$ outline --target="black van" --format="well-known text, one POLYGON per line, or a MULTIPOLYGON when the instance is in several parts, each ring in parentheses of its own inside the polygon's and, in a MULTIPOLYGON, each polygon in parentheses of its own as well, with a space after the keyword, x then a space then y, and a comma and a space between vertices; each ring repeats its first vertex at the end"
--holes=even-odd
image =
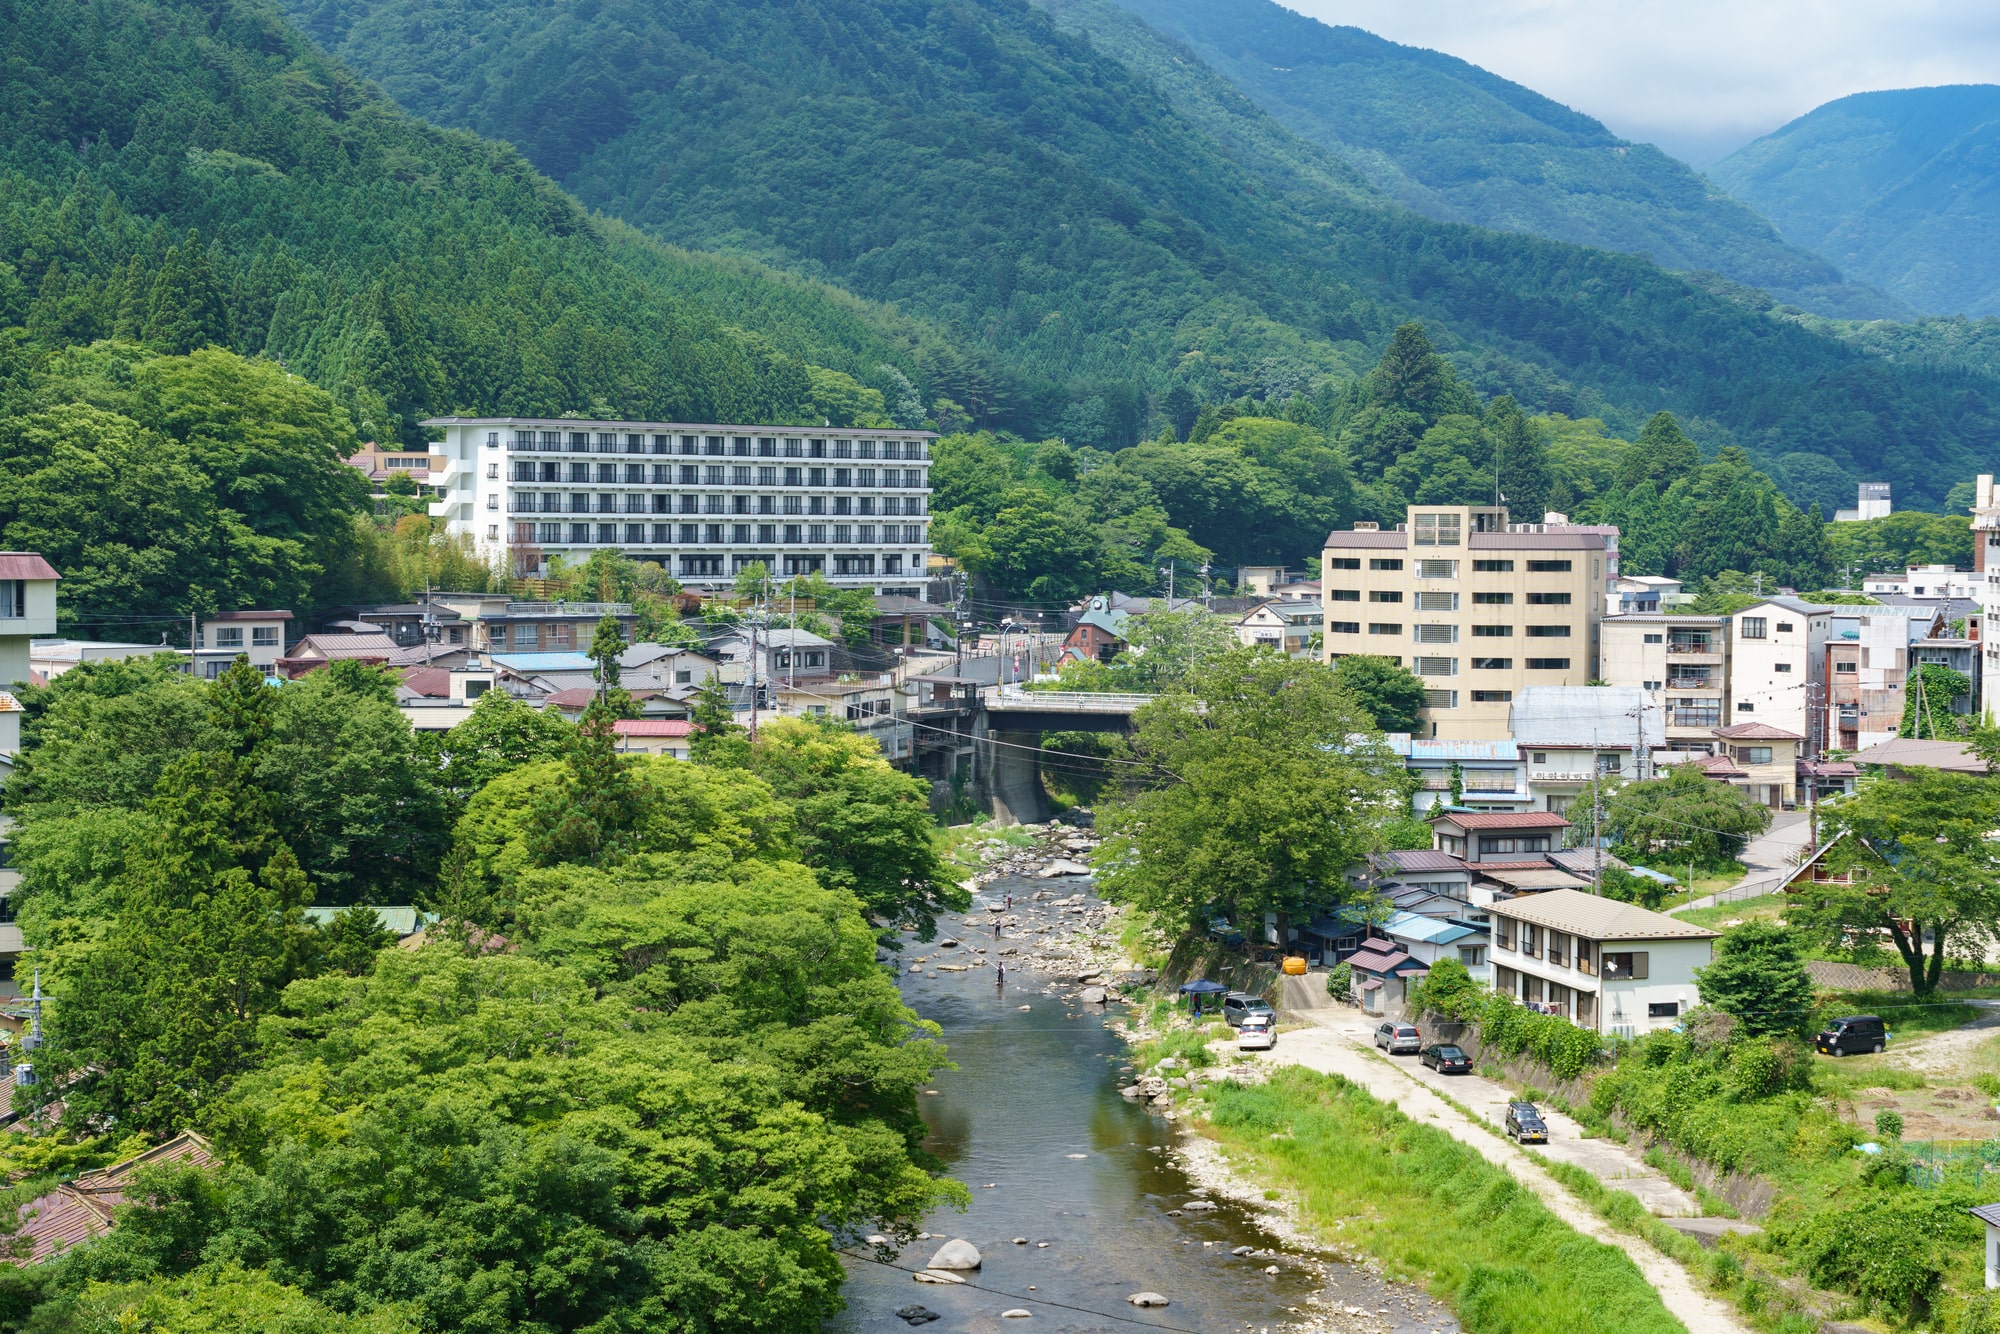
POLYGON ((1814 1038, 1815 1049, 1824 1054, 1836 1056, 1866 1053, 1879 1053, 1884 1050, 1888 1036, 1883 1020, 1879 1016, 1859 1015, 1835 1019, 1814 1038))

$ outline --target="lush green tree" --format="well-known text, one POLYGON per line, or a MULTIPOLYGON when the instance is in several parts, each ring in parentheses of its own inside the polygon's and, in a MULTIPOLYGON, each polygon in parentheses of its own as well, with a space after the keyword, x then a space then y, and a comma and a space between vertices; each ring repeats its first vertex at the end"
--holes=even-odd
POLYGON ((1769 809, 1751 800, 1743 790, 1708 778, 1694 765, 1675 765, 1659 778, 1622 785, 1604 797, 1606 830, 1639 857, 1662 855, 1711 866, 1733 860, 1749 837, 1769 827, 1771 816, 1769 809))
POLYGON ((1695 971, 1702 1003, 1734 1016, 1745 1035, 1774 1036, 1800 1033, 1810 1024, 1814 1011, 1814 989, 1801 957, 1797 933, 1779 923, 1749 920, 1727 930, 1715 944, 1712 964, 1695 971))
POLYGON ((975 572, 993 581, 1000 588, 1038 602, 1064 602, 1095 592, 1098 576, 1099 546, 1092 533, 1044 506, 1010 508, 1000 512, 983 533, 987 555, 976 563, 975 572))
MULTIPOLYGON (((74 1293, 57 1283, 55 1296, 34 1314, 37 1324, 78 1334, 121 1334, 134 1329, 170 1329, 191 1334, 256 1334, 276 1328, 303 1334, 417 1334, 421 1327, 414 1311, 389 1305, 360 1314, 339 1312, 259 1272, 229 1263, 177 1275, 122 1282, 87 1281, 74 1293)), ((183 1199, 194 1196, 199 1186, 186 1175, 175 1175, 171 1193, 183 1199)), ((80 1272, 88 1267, 79 1261, 71 1267, 80 1272)))
POLYGON ((971 899, 934 847, 935 824, 929 809, 929 783, 891 768, 873 741, 829 720, 779 719, 764 726, 750 752, 750 768, 790 807, 799 857, 816 871, 822 885, 853 893, 872 921, 892 926, 915 925, 920 941, 933 939, 938 913, 966 909, 971 899))
POLYGON ((170 354, 181 355, 212 345, 227 347, 231 341, 228 309, 208 265, 206 249, 196 231, 190 231, 181 245, 169 249, 152 286, 142 337, 146 342, 170 354))
POLYGON ((1136 713, 1133 752, 1148 768, 1133 790, 1099 812, 1108 839, 1100 855, 1100 886, 1110 898, 1133 903, 1181 926, 1196 927, 1215 911, 1252 928, 1273 911, 1282 924, 1302 914, 1324 911, 1351 893, 1344 873, 1376 845, 1375 826, 1400 812, 1408 777, 1392 757, 1353 742, 1372 722, 1328 666, 1238 648, 1196 675, 1190 689, 1163 694, 1136 713))
POLYGON ((395 934, 384 927, 375 908, 368 905, 353 905, 336 914, 319 928, 316 941, 322 966, 325 970, 359 976, 371 970, 378 953, 396 943, 395 934))
POLYGON ((1184 609, 1154 611, 1132 617, 1127 623, 1128 647, 1111 666, 1119 688, 1146 693, 1186 688, 1188 682, 1208 669, 1239 645, 1227 619, 1197 606, 1184 609))
POLYGON ((2000 790, 1981 777, 1914 768, 1901 780, 1866 780, 1855 795, 1823 809, 1822 828, 1837 839, 1820 862, 1830 872, 1851 874, 1849 884, 1816 879, 1799 894, 1787 920, 1833 949, 1854 948, 1864 957, 1880 957, 1885 939, 1907 971, 1914 991, 1924 997, 1937 990, 1947 957, 1980 957, 2000 919, 2000 853, 1988 835, 2000 822, 2000 790))
POLYGON ((445 733, 441 746, 441 787, 461 800, 468 798, 494 778, 523 765, 564 756, 571 742, 574 728, 553 711, 534 708, 503 690, 489 690, 478 699, 468 716, 445 733))
POLYGON ((1967 514, 1931 514, 1913 510, 1900 510, 1884 518, 1830 525, 1827 537, 1831 565, 1843 576, 1841 587, 1859 587, 1859 577, 1870 573, 1903 571, 1913 565, 1940 564, 1968 567, 1972 564, 1972 535, 1967 514))
POLYGON ((746 729, 735 721, 735 714, 722 683, 714 677, 709 677, 696 689, 690 711, 693 730, 690 741, 690 756, 695 763, 740 767, 745 759, 746 729))
POLYGON ((1375 728, 1385 732, 1415 733, 1419 725, 1419 713, 1427 704, 1427 692, 1421 680, 1395 660, 1384 657, 1357 654, 1342 656, 1335 665, 1336 677, 1373 722, 1375 728))
POLYGON ((1617 484, 1625 490, 1643 481, 1650 481, 1663 490, 1682 478, 1693 474, 1701 464, 1700 448, 1685 435, 1673 414, 1663 411, 1654 414, 1647 422, 1621 462, 1617 484))

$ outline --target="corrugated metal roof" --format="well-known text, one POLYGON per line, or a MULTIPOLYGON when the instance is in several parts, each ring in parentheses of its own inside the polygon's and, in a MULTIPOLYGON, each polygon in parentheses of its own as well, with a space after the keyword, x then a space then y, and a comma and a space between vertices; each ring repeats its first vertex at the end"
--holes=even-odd
MULTIPOLYGON (((379 925, 399 937, 408 937, 426 924, 426 915, 416 908, 408 906, 378 906, 372 907, 379 925)), ((315 905, 305 908, 304 913, 307 920, 324 925, 346 909, 340 906, 315 905)))
POLYGON ((1455 812, 1431 817, 1432 821, 1448 821, 1468 830, 1568 827, 1569 823, 1562 815, 1547 811, 1503 812, 1455 812))
POLYGON ((60 574, 38 553, 0 552, 0 579, 11 580, 53 580, 61 578, 60 574))
POLYGON ((495 653, 491 658, 496 665, 520 674, 537 674, 553 672, 589 672, 594 670, 595 662, 586 655, 578 652, 495 653))
POLYGON ((614 732, 619 736, 660 737, 670 738, 691 736, 694 726, 691 721, 684 719, 625 719, 614 722, 614 732))
POLYGON ((1392 530, 1359 532, 1335 529, 1328 537, 1324 545, 1329 549, 1406 549, 1408 542, 1409 534, 1392 530))

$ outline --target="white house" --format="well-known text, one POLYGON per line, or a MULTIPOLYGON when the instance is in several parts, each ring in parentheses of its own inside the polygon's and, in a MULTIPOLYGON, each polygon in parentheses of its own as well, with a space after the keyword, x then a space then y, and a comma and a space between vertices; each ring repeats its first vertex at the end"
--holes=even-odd
POLYGON ((1762 722, 1803 737, 1811 733, 1819 687, 1824 688, 1824 664, 1833 608, 1786 597, 1769 598, 1729 617, 1729 723, 1762 722))
POLYGON ((686 719, 620 719, 613 724, 616 740, 616 748, 620 753, 641 754, 687 760, 690 756, 690 743, 694 725, 686 719))
POLYGON ((1491 956, 1494 989, 1597 1032, 1629 1037, 1670 1026, 1699 1001, 1694 971, 1709 964, 1715 932, 1630 904, 1577 890, 1561 889, 1491 903, 1491 956))
POLYGON ((251 665, 261 669, 268 676, 276 675, 278 659, 285 653, 287 630, 294 614, 285 610, 246 610, 213 614, 199 622, 194 655, 194 674, 209 679, 219 677, 238 656, 246 657, 251 665))
POLYGON ((1238 640, 1247 647, 1266 647, 1293 657, 1304 657, 1312 654, 1312 640, 1322 630, 1323 610, 1317 599, 1270 600, 1250 610, 1235 623, 1235 632, 1238 640))
POLYGON ((0 552, 0 690, 29 680, 32 639, 51 637, 56 633, 56 584, 61 576, 38 553, 0 552))

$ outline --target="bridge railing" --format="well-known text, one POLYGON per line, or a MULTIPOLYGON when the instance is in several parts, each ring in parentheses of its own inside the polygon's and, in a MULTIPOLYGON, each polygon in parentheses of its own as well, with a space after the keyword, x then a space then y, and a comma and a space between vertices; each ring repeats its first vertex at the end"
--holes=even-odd
POLYGON ((1155 698, 1151 695, 1105 692, 1033 691, 1011 686, 982 688, 981 697, 988 710, 1011 710, 1045 712, 1130 713, 1155 698))

